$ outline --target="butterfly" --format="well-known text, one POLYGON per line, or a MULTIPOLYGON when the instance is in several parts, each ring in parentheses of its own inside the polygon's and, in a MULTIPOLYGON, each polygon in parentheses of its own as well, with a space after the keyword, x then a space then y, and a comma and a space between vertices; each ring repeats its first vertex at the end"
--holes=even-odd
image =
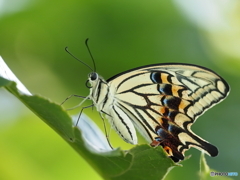
POLYGON ((166 63, 162 64, 154 64, 140 67, 129 70, 116 75, 106 80, 93 70, 89 75, 87 82, 90 92, 87 98, 92 100, 93 104, 100 113, 105 116, 121 138, 128 143, 133 144, 138 144, 138 139, 136 133, 136 128, 144 138, 149 142, 151 146, 162 146, 169 157, 175 162, 183 160, 185 151, 192 147, 203 151, 212 157, 217 156, 218 150, 216 147, 192 132, 191 127, 198 117, 210 108, 225 99, 229 92, 230 88, 226 81, 221 77, 210 69, 196 65, 180 63, 166 63))

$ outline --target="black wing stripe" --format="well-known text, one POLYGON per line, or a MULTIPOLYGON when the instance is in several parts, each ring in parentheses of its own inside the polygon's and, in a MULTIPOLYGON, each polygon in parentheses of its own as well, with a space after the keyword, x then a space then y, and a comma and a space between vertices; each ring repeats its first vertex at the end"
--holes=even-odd
MULTIPOLYGON (((118 94, 123 94, 129 92, 137 93, 135 90, 139 88, 147 86, 152 85, 152 83, 144 83, 146 84, 141 84, 133 87, 124 91, 123 91, 118 94)), ((119 85, 118 87, 120 87, 119 85)), ((143 95, 143 94, 142 93, 142 95, 143 95)))
POLYGON ((189 149, 191 145, 192 146, 201 150, 202 149, 206 151, 209 155, 213 157, 218 155, 218 149, 214 146, 206 141, 202 139, 198 136, 191 132, 190 134, 189 132, 185 134, 187 134, 187 136, 189 136, 197 142, 197 143, 192 142, 188 141, 184 141, 183 143, 184 145, 178 150, 181 152, 183 152, 184 149, 189 149))
MULTIPOLYGON (((121 122, 126 128, 128 132, 128 133, 131 137, 132 141, 133 140, 133 136, 131 131, 127 124, 125 122, 123 118, 122 120, 122 118, 116 109, 114 105, 113 107, 112 107, 114 112, 115 112, 118 117, 118 118, 121 122)), ((119 134, 121 134, 121 136, 125 139, 124 137, 118 129, 119 134)), ((117 129, 117 126, 114 127, 117 129)))
MULTIPOLYGON (((140 124, 144 123, 147 127, 153 131, 154 131, 156 130, 152 128, 148 122, 149 119, 151 119, 154 123, 159 124, 158 120, 157 122, 156 119, 147 112, 145 108, 141 106, 137 106, 132 104, 129 104, 128 102, 120 101, 122 102, 117 104, 122 107, 123 109, 124 107, 124 110, 133 116, 134 116, 135 119, 139 121, 139 123, 142 123, 140 124), (140 110, 145 112, 144 113, 150 118, 146 120, 141 114, 140 115, 138 111, 140 110), (127 109, 127 106, 128 106, 129 106, 133 108, 130 110, 132 110, 140 116, 138 117, 136 117, 132 112, 127 109), (126 106, 124 104, 128 105, 126 106)), ((154 111, 153 109, 150 110, 154 111)), ((130 117, 129 117, 130 119, 132 118, 130 117)))
POLYGON ((155 133, 155 129, 152 129, 152 127, 150 125, 142 116, 137 110, 133 108, 132 110, 134 110, 134 112, 140 117, 137 117, 126 107, 121 103, 118 103, 117 107, 118 106, 121 110, 121 108, 124 109, 125 112, 128 112, 128 114, 127 114, 129 118, 130 119, 131 119, 134 124, 135 125, 140 128, 138 124, 133 120, 135 120, 141 125, 141 129, 144 129, 145 131, 148 135, 149 138, 150 136, 152 140, 153 139, 151 134, 150 134, 149 130, 154 133, 155 133), (130 113, 130 117, 129 115, 130 113))
POLYGON ((147 72, 142 72, 144 73, 139 73, 128 77, 124 79, 124 80, 120 82, 116 88, 118 90, 123 83, 134 77, 138 76, 142 74, 145 74, 147 72))

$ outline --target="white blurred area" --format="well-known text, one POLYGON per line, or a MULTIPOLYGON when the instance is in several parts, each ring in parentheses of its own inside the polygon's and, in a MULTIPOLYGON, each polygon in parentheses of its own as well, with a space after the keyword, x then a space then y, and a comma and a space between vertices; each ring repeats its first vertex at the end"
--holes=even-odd
POLYGON ((211 50, 209 50, 215 53, 209 55, 214 56, 215 63, 223 61, 222 65, 226 67, 226 70, 233 73, 235 72, 239 73, 240 57, 240 1, 238 0, 183 0, 174 0, 177 6, 185 17, 191 22, 198 27, 203 34, 210 46, 211 50))
POLYGON ((23 10, 27 7, 28 7, 37 1, 35 0, 0 0, 0 18, 5 15, 12 14, 23 10))
POLYGON ((6 90, 2 88, 0 90, 0 120, 1 128, 4 124, 4 128, 7 125, 11 125, 13 122, 17 120, 19 116, 22 116, 24 111, 27 112, 24 114, 27 114, 29 112, 25 110, 27 109, 23 107, 22 103, 6 90))

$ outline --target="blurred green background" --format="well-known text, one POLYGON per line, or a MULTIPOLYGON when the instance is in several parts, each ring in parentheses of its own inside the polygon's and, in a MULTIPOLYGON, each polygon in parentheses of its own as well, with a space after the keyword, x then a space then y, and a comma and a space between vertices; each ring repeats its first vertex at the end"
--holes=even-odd
MULTIPOLYGON (((0 54, 12 70, 33 94, 39 94, 48 98, 53 102, 60 103, 71 94, 87 96, 89 92, 85 85, 86 78, 90 70, 67 54, 64 49, 67 45, 73 54, 91 66, 92 62, 84 44, 85 38, 90 38, 89 45, 95 59, 98 73, 107 79, 116 74, 135 67, 155 63, 178 62, 195 64, 207 67, 217 72, 231 85, 231 91, 229 97, 224 101, 201 116, 193 126, 193 131, 219 148, 220 154, 216 158, 206 157, 210 167, 220 172, 240 172, 239 144, 240 110, 239 82, 240 72, 240 1, 195 1, 188 2, 177 0, 170 1, 154 0, 143 1, 77 0, 64 1, 60 0, 37 0, 0 0, 0 54)), ((47 180, 84 179, 102 179, 99 175, 68 145, 52 130, 8 92, 1 88, 0 98, 0 180, 43 179, 47 180)), ((194 149, 187 151, 186 155, 192 154, 192 158, 182 163, 184 167, 175 167, 165 179, 169 180, 182 176, 197 180, 200 152, 194 149)), ((111 132, 111 141, 114 147, 121 146, 124 150, 130 147, 111 132)), ((97 112, 90 109, 83 111, 96 121, 101 128, 102 122, 97 112)), ((79 103, 81 99, 72 99, 64 105, 67 109, 79 103)), ((80 108, 68 113, 75 114, 79 112, 80 108)))

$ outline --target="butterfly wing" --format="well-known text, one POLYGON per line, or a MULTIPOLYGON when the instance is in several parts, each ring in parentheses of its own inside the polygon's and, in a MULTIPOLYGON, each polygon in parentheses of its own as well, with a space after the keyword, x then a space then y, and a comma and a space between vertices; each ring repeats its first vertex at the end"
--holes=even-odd
POLYGON ((215 157, 218 153, 217 148, 193 133, 190 128, 196 119, 207 110, 224 99, 227 95, 229 91, 229 87, 225 80, 214 72, 206 68, 194 65, 186 64, 172 64, 157 64, 133 69, 117 75, 107 80, 109 87, 110 93, 113 98, 111 113, 115 115, 114 126, 118 133, 122 136, 124 140, 131 143, 137 139, 135 131, 132 131, 134 125, 139 131, 153 146, 160 145, 165 149, 167 153, 175 162, 184 159, 184 152, 192 146, 198 149, 203 150, 208 154, 215 157))

